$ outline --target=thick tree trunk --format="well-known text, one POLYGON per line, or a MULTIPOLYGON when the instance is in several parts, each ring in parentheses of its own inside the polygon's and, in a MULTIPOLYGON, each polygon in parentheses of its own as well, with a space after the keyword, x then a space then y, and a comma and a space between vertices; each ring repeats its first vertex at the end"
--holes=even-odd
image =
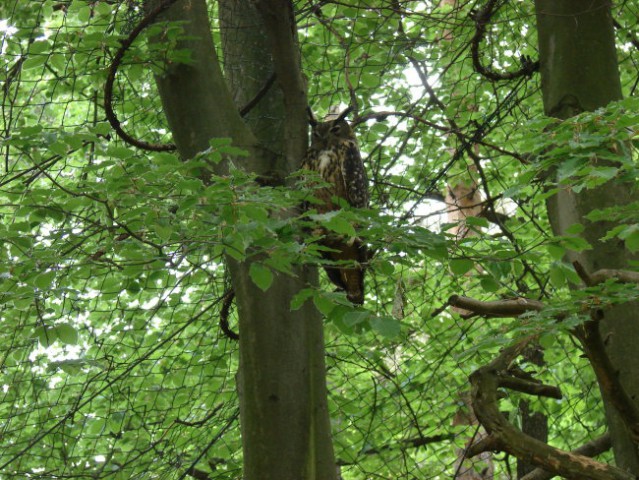
MULTIPOLYGON (((299 68, 299 58, 285 59, 297 44, 291 17, 273 18, 271 11, 293 11, 288 2, 256 2, 263 12, 254 9, 249 2, 220 2, 224 26, 236 29, 224 32, 226 69, 229 74, 228 83, 223 77, 212 41, 205 0, 180 0, 163 15, 162 19, 183 21, 188 39, 177 47, 191 50, 192 63, 169 66, 165 74, 156 79, 166 115, 181 157, 188 158, 207 148, 209 139, 215 137, 230 137, 234 144, 249 151, 249 158, 240 166, 256 173, 270 183, 281 183, 283 177, 300 163, 306 145, 305 96, 299 68), (243 103, 255 95, 272 70, 278 71, 278 78, 265 100, 247 122, 243 121, 233 100, 243 103), (243 42, 244 55, 239 47, 228 42, 243 42), (274 43, 280 51, 273 50, 274 43)), ((290 309, 290 301, 298 291, 318 282, 315 269, 296 268, 293 276, 277 275, 270 289, 264 293, 249 279, 249 262, 229 261, 240 321, 240 372, 238 376, 244 461, 243 477, 247 480, 331 480, 336 478, 329 418, 327 409, 322 318, 309 301, 294 313, 290 309)))
MULTIPOLYGON (((563 119, 604 106, 622 96, 618 69, 610 4, 608 0, 536 0, 536 5, 544 107, 548 115, 563 119)), ((547 203, 550 220, 556 234, 561 235, 573 224, 585 225, 584 237, 594 248, 581 252, 569 252, 569 260, 578 262, 591 272, 601 268, 627 268, 630 255, 619 240, 600 241, 601 237, 614 225, 609 222, 590 222, 585 217, 591 210, 626 204, 639 199, 635 185, 613 180, 600 187, 576 192, 563 188, 547 203)), ((623 388, 635 404, 635 408, 639 406, 639 350, 636 346, 639 339, 638 304, 630 303, 606 310, 598 325, 601 336, 605 341, 606 351, 623 388)), ((639 459, 637 449, 610 398, 603 387, 602 392, 617 465, 635 474, 639 474, 639 459)))

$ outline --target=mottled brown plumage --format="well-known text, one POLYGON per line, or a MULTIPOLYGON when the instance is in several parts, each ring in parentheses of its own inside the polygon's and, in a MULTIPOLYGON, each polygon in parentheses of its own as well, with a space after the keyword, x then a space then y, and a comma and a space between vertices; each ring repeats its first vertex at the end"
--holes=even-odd
MULTIPOLYGON (((355 136, 348 122, 344 118, 351 111, 350 107, 335 119, 324 122, 316 122, 309 110, 312 132, 311 144, 302 163, 302 169, 317 171, 330 186, 317 189, 314 194, 321 202, 315 207, 320 214, 340 209, 339 199, 344 199, 352 206, 358 208, 367 208, 369 203, 368 180, 355 136)), ((362 304, 364 300, 364 276, 367 253, 366 245, 358 238, 347 238, 322 230, 322 244, 332 250, 324 255, 326 259, 336 262, 347 261, 350 265, 325 267, 329 279, 340 289, 346 291, 348 299, 357 304, 362 304)))

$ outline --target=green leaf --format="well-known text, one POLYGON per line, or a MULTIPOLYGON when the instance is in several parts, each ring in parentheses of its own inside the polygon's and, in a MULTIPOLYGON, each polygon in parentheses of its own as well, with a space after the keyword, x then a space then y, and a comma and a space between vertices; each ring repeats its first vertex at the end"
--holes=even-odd
POLYGON ((335 307, 335 303, 329 298, 320 292, 315 292, 313 299, 313 301, 316 307, 323 315, 328 316, 335 307))
POLYGON ((77 330, 71 325, 66 323, 64 324, 56 324, 52 329, 57 337, 61 342, 65 344, 74 345, 78 343, 78 338, 79 338, 77 330))
POLYGON ((553 264, 550 269, 549 273, 550 281, 556 288, 560 288, 564 286, 566 282, 566 278, 564 270, 560 264, 553 264))
POLYGON ((395 269, 393 264, 389 261, 385 260, 380 260, 376 265, 377 270, 384 275, 389 276, 393 274, 395 269))
POLYGON ((291 300, 290 309, 294 311, 300 309, 308 299, 312 297, 315 293, 313 289, 303 289, 298 292, 291 300))
POLYGON ((482 276, 480 283, 485 292, 496 292, 500 287, 499 283, 491 276, 485 275, 487 276, 482 276))
POLYGON ((375 317, 370 319, 370 323, 373 330, 377 333, 387 338, 393 338, 397 337, 400 333, 400 322, 392 317, 388 316, 381 316, 379 317, 375 317))
POLYGON ((125 417, 125 412, 114 412, 109 418, 107 423, 110 431, 115 434, 119 433, 122 430, 125 417))
POLYGON ((107 150, 107 155, 116 158, 123 159, 127 159, 133 157, 134 151, 128 148, 119 146, 110 146, 107 150))
POLYGON ((325 226, 325 227, 339 234, 344 235, 351 237, 356 236, 356 232, 353 226, 345 219, 340 216, 334 216, 321 223, 325 226))
POLYGON ((47 347, 51 346, 57 339, 57 337, 50 327, 46 326, 40 326, 35 329, 33 336, 38 339, 39 342, 42 346, 47 347))
POLYGON ((561 244, 566 248, 575 251, 579 252, 580 251, 592 249, 592 246, 584 239, 580 237, 562 237, 561 244))
POLYGON ((540 336, 538 342, 542 348, 547 349, 551 348, 554 344, 556 340, 556 335, 551 333, 545 333, 541 335, 540 336))
POLYGON ((562 260, 562 259, 566 253, 566 249, 563 247, 557 244, 548 244, 547 243, 546 248, 548 252, 553 259, 554 260, 558 261, 562 260))
POLYGON ((571 225, 565 230, 566 235, 577 235, 583 232, 585 229, 584 225, 579 223, 576 223, 571 225))
POLYGON ((488 228, 490 225, 487 219, 482 217, 478 217, 470 216, 465 219, 466 224, 470 226, 474 226, 484 228, 488 228))
POLYGON ((173 231, 172 225, 160 223, 156 223, 153 228, 155 232, 161 240, 165 242, 169 240, 173 231))
POLYGON ((48 56, 43 54, 41 55, 30 56, 23 62, 22 68, 25 70, 31 69, 43 66, 47 60, 48 56))
POLYGON ((55 278, 57 272, 51 271, 43 273, 36 276, 33 281, 33 285, 38 288, 43 290, 47 290, 51 288, 53 281, 55 278))
POLYGON ((449 266, 452 272, 456 275, 463 275, 471 270, 474 266, 474 261, 467 259, 451 259, 449 262, 449 266))
POLYGON ((264 291, 268 290, 271 285, 273 281, 273 275, 270 269, 262 264, 258 263, 251 263, 249 270, 249 274, 252 280, 260 289, 264 291))
POLYGON ((343 321, 345 325, 349 328, 351 328, 368 320, 370 316, 370 313, 366 311, 357 310, 351 311, 347 313, 343 316, 343 321))
POLYGON ((639 230, 635 229, 635 230, 623 238, 627 249, 634 253, 639 251, 639 230))

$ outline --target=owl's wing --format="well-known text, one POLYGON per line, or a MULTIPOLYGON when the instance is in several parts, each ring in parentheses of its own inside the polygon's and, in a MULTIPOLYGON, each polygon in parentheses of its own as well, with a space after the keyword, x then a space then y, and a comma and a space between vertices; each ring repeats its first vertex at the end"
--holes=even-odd
POLYGON ((368 179, 357 143, 351 140, 347 143, 344 154, 343 160, 341 163, 341 171, 348 197, 347 199, 350 205, 357 208, 368 208, 369 204, 368 179))

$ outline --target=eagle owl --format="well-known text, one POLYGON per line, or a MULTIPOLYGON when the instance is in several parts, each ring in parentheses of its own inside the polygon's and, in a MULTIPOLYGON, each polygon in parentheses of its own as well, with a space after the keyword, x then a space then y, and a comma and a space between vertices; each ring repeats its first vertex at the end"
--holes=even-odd
MULTIPOLYGON (((355 136, 345 117, 353 108, 348 108, 336 118, 323 122, 317 122, 309 109, 310 122, 312 129, 311 144, 302 163, 302 168, 318 172, 324 181, 330 185, 316 190, 314 194, 321 202, 315 207, 320 214, 340 209, 340 198, 357 208, 367 208, 369 204, 368 180, 355 136)), ((322 230, 322 245, 331 249, 323 254, 326 259, 335 262, 350 262, 345 266, 326 266, 325 270, 331 282, 346 293, 349 300, 355 304, 362 304, 364 300, 364 273, 368 255, 366 246, 359 237, 350 239, 322 230)))

